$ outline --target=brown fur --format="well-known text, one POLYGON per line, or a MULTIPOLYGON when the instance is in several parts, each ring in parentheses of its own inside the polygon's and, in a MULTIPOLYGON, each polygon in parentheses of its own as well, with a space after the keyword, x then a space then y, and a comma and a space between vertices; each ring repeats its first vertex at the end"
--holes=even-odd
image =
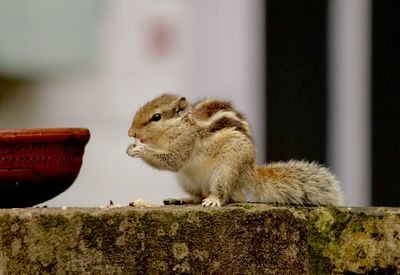
POLYGON ((240 119, 244 119, 244 116, 235 110, 230 102, 220 100, 216 99, 206 99, 208 100, 204 100, 197 103, 192 106, 193 112, 193 114, 197 119, 206 120, 208 119, 220 111, 230 111, 235 112, 238 118, 240 119))
POLYGON ((241 121, 236 120, 229 118, 224 117, 214 122, 209 129, 210 134, 211 133, 214 133, 221 130, 228 128, 233 128, 238 131, 248 136, 249 134, 246 130, 241 121))

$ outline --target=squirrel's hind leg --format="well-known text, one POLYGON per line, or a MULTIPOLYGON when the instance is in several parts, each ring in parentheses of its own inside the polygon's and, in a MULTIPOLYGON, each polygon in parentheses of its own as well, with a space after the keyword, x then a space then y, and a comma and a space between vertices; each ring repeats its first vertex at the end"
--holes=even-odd
POLYGON ((222 165, 214 171, 211 177, 210 188, 210 192, 206 198, 202 202, 202 206, 207 207, 219 207, 227 203, 231 197, 232 192, 235 187, 236 178, 238 177, 237 172, 238 171, 235 166, 222 165))
POLYGON ((233 190, 228 200, 228 203, 242 203, 246 202, 246 197, 242 190, 235 190, 234 192, 233 190))

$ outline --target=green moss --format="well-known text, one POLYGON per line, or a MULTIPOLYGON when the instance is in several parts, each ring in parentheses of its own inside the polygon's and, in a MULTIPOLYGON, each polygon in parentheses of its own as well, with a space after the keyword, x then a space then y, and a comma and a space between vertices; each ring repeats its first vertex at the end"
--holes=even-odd
POLYGON ((232 203, 234 204, 229 204, 228 207, 238 207, 246 209, 250 209, 255 206, 253 205, 255 204, 245 203, 232 203))
POLYGON ((370 237, 376 240, 379 241, 381 241, 384 237, 384 233, 380 232, 372 232, 368 235, 372 236, 370 237))
POLYGON ((375 268, 385 269, 395 262, 400 266, 400 261, 396 259, 396 255, 400 255, 400 242, 393 242, 392 236, 396 231, 396 227, 400 227, 400 215, 387 215, 382 218, 382 213, 374 211, 364 212, 364 211, 344 209, 315 209, 310 211, 308 228, 309 238, 309 248, 310 262, 312 273, 316 274, 330 272, 348 272, 363 273, 374 272, 375 268))
POLYGON ((308 243, 308 247, 310 270, 310 274, 327 274, 332 272, 333 266, 329 258, 324 255, 324 250, 326 246, 330 241, 329 235, 330 229, 333 223, 332 218, 329 212, 322 215, 315 211, 311 211, 309 215, 309 222, 307 227, 308 243))
POLYGON ((357 245, 355 249, 355 252, 353 256, 354 259, 365 259, 366 257, 366 251, 365 253, 363 245, 357 245))
POLYGON ((68 219, 64 216, 60 214, 56 215, 40 215, 37 219, 37 223, 43 230, 48 232, 54 229, 58 231, 62 231, 66 229, 67 229, 70 224, 69 219, 68 219))

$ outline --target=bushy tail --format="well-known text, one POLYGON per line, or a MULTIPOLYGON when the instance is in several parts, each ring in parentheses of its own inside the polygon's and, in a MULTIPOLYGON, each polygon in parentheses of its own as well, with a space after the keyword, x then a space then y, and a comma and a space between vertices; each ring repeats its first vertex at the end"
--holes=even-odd
POLYGON ((253 173, 251 183, 247 191, 253 195, 257 201, 261 202, 287 204, 312 205, 328 205, 337 206, 343 204, 343 198, 340 187, 340 184, 333 174, 326 168, 316 163, 310 163, 302 161, 291 161, 287 162, 280 162, 269 164, 264 166, 256 167, 253 173))

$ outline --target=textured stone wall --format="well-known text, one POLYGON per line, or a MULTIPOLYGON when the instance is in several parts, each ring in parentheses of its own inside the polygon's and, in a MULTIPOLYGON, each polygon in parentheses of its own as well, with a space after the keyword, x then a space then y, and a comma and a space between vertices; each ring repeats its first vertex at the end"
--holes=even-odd
POLYGON ((192 206, 180 207, 173 206, 141 209, 133 208, 99 209, 22 209, 0 210, 0 274, 208 274, 317 274, 347 272, 365 273, 369 272, 400 273, 400 209, 378 208, 312 208, 273 206, 261 204, 239 204, 213 209, 192 206))

